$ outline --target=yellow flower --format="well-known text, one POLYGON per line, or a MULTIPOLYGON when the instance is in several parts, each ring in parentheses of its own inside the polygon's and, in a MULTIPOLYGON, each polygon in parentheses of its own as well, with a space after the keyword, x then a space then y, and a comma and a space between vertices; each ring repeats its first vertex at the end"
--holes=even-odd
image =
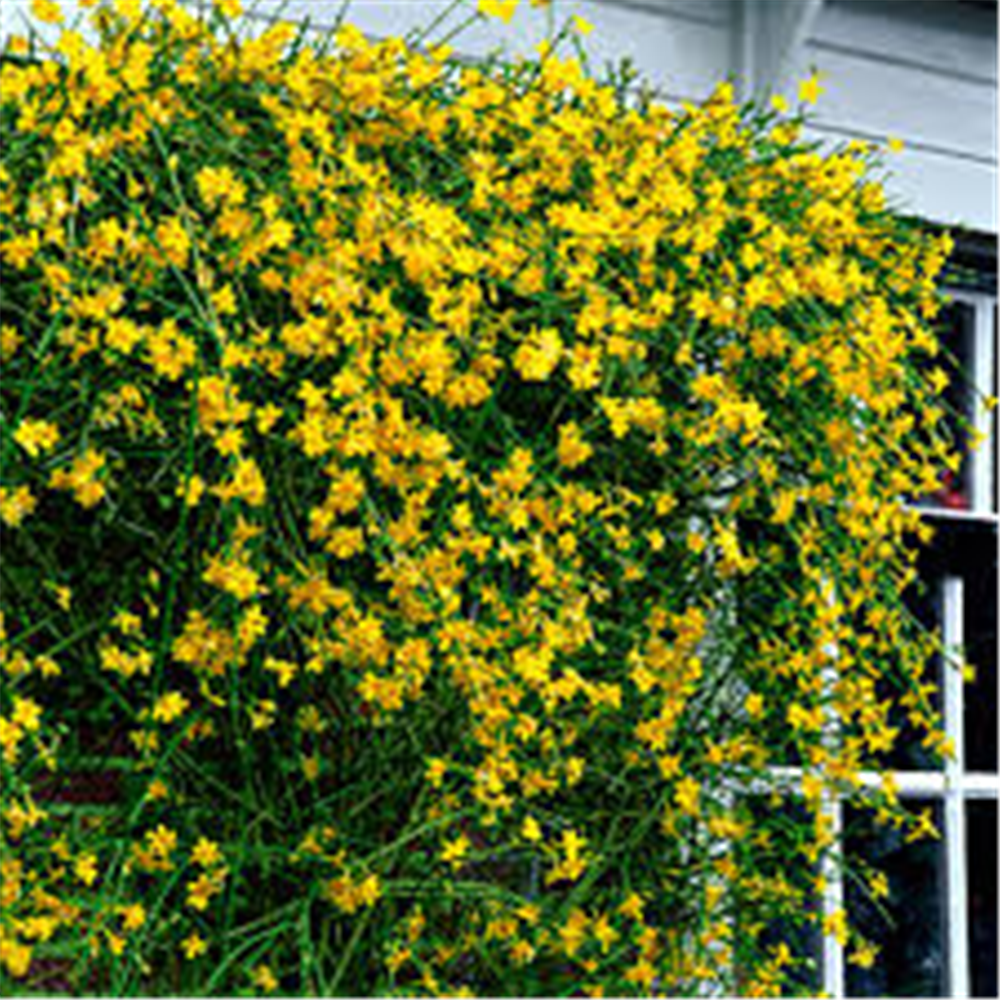
POLYGON ((203 580, 231 594, 241 601, 247 601, 261 592, 260 574, 239 560, 225 562, 213 555, 208 561, 208 565, 202 575, 203 580))
POLYGON ((63 23, 64 16, 59 3, 54 0, 32 0, 31 9, 33 16, 41 22, 56 25, 63 23))
MULTIPOLYGON (((11 34, 7 40, 7 53, 12 56, 17 56, 22 57, 28 55, 30 51, 30 44, 28 38, 22 35, 16 34, 11 34)), ((6 358, 10 352, 4 347, 0 346, 0 357, 6 358)), ((13 332, 12 328, 5 327, 0 335, 0 344, 3 344, 2 337, 9 330, 13 332)))
POLYGON ((638 892, 632 892, 618 908, 618 912, 622 915, 637 922, 642 922, 645 903, 643 898, 638 892))
POLYGON ((260 964, 252 972, 252 981, 254 985, 265 992, 273 992, 278 989, 279 984, 278 980, 273 973, 268 965, 264 964, 260 964))
POLYGON ((162 859, 167 859, 177 844, 177 833, 161 823, 153 830, 148 831, 146 838, 149 844, 149 848, 152 854, 162 859))
POLYGON ((361 882, 357 888, 357 894, 359 902, 365 906, 372 907, 382 894, 381 883, 377 875, 373 874, 368 876, 361 882))
POLYGON ((229 486, 227 499, 231 497, 237 497, 253 507, 261 507, 267 498, 267 485, 257 463, 251 458, 242 458, 237 461, 232 481, 229 486))
POLYGON ((210 207, 217 205, 221 200, 231 204, 240 204, 246 197, 246 191, 230 167, 203 167, 195 176, 195 183, 202 201, 210 207))
POLYGON ((187 884, 187 904, 198 911, 203 911, 207 909, 212 897, 220 891, 219 879, 204 871, 195 879, 187 884))
POLYGON ((107 491, 103 483, 96 478, 104 467, 106 462, 104 455, 89 447, 83 454, 75 458, 68 469, 63 468, 54 470, 48 482, 53 489, 72 490, 76 501, 85 508, 93 507, 103 499, 107 491))
POLYGON ((218 315, 223 316, 229 316, 237 314, 237 302, 236 297, 231 285, 226 285, 209 295, 213 307, 218 315))
POLYGON ((222 15, 228 19, 233 19, 239 16, 242 12, 242 0, 215 0, 215 7, 222 15))
POLYGON ((562 835, 560 845, 564 856, 560 863, 547 874, 545 880, 547 885, 562 880, 577 881, 586 869, 588 861, 584 851, 587 843, 586 839, 573 830, 565 830, 562 835))
POLYGON ((888 899, 890 891, 888 879, 884 872, 873 872, 869 878, 869 887, 873 898, 877 900, 882 899, 888 899))
POLYGON ((686 540, 687 547, 693 554, 698 555, 702 554, 707 547, 708 541, 703 535, 696 531, 688 532, 686 540))
POLYGON ((528 815, 525 819, 522 825, 521 834, 524 839, 530 842, 537 843, 542 839, 542 831, 540 825, 534 817, 528 815))
POLYGON ((152 801, 161 801, 169 798, 169 788, 163 780, 157 778, 150 782, 146 792, 146 797, 152 801))
POLYGON ((191 241, 181 219, 175 216, 161 221, 156 228, 156 237, 168 261, 178 268, 183 268, 187 263, 191 245, 191 241))
POLYGON ((870 943, 859 943, 847 960, 860 968, 867 969, 872 968, 875 962, 878 952, 878 948, 870 943))
POLYGON ((115 0, 115 9, 118 14, 132 24, 141 17, 142 11, 142 4, 141 0, 115 0))
POLYGON ((240 499, 251 506, 262 506, 266 500, 267 489, 265 480, 255 460, 251 458, 241 458, 237 461, 231 482, 215 487, 211 490, 225 502, 235 498, 240 499))
POLYGON ((16 328, 10 325, 3 325, 0 329, 0 358, 4 361, 10 360, 23 342, 23 336, 16 328))
POLYGON ((447 772, 447 763, 443 760, 439 758, 430 758, 425 773, 425 778, 433 788, 440 788, 444 777, 447 772))
POLYGON ((567 468, 574 468, 584 463, 593 453, 593 448, 583 437, 579 426, 573 421, 560 426, 557 451, 559 462, 567 468))
POLYGON ((64 611, 68 611, 72 602, 72 591, 70 587, 47 581, 46 585, 54 594, 57 605, 64 611))
POLYGON ((592 925, 592 934, 598 940, 603 954, 607 954, 612 944, 618 939, 620 935, 611 925, 609 919, 606 914, 602 914, 592 925))
POLYGON ((255 415, 255 421, 257 429, 262 435, 268 434, 277 422, 283 415, 283 410, 279 407, 273 404, 268 404, 256 410, 255 415))
POLYGON ((185 505, 189 507, 197 506, 201 499, 206 489, 206 485, 201 476, 194 474, 190 478, 185 484, 183 477, 176 488, 176 496, 182 499, 185 505))
POLYGON ((5 486, 0 486, 0 520, 10 528, 17 528, 25 518, 33 514, 38 503, 27 486, 19 486, 14 489, 9 489, 5 486))
POLYGON ((248 708, 249 713, 253 730, 258 731, 267 730, 274 724, 275 716, 277 712, 277 704, 271 699, 259 699, 255 705, 248 708))
POLYGON ((177 691, 171 691, 164 694, 156 701, 152 713, 152 718, 156 721, 168 724, 174 721, 186 711, 190 704, 187 698, 181 693, 177 691))
POLYGON ((594 25, 579 15, 573 15, 573 22, 576 29, 580 34, 586 36, 592 33, 594 29, 594 25))
POLYGON ((81 883, 89 887, 94 884, 98 877, 97 862, 96 856, 92 853, 87 853, 79 857, 74 864, 74 873, 81 883))
POLYGON ((548 328, 541 331, 532 331, 526 340, 515 352, 513 358, 513 365, 525 381, 546 381, 561 361, 563 350, 563 344, 556 329, 548 328))
POLYGON ((181 942, 181 948, 186 960, 190 961, 204 954, 207 950, 207 944, 203 938, 198 934, 195 931, 181 942))
POLYGON ((824 916, 822 926, 824 936, 833 937, 842 947, 847 943, 848 929, 846 912, 842 909, 838 909, 824 916))
POLYGON ((287 688, 294 679, 299 670, 298 665, 290 661, 282 660, 272 657, 267 657, 263 665, 264 669, 275 674, 277 678, 279 688, 287 688))
POLYGON ((805 104, 812 105, 818 101, 819 97, 825 90, 820 83, 820 75, 815 72, 800 83, 798 93, 800 102, 805 104))
POLYGON ((119 913, 122 919, 122 925, 124 930, 129 931, 137 930, 143 926, 146 920, 146 910, 139 902, 125 906, 119 907, 119 913))
POLYGON ((686 777, 679 782, 675 790, 674 800, 680 810, 684 813, 691 816, 697 816, 699 811, 700 785, 694 778, 686 777))
POLYGON ((41 452, 51 450, 58 441, 60 436, 58 428, 53 424, 43 420, 26 420, 21 421, 13 436, 14 440, 32 457, 37 457, 41 452))
POLYGON ((454 870, 461 867, 471 845, 469 840, 465 835, 461 835, 450 842, 445 844, 441 852, 441 860, 450 864, 454 870))
POLYGON ((648 994, 657 974, 657 968, 647 959, 643 958, 634 965, 629 967, 624 974, 625 981, 641 986, 644 994, 648 994))
POLYGON ((485 16, 498 18, 505 23, 510 22, 519 4, 519 0, 478 0, 478 11, 485 16))
POLYGON ((611 397, 599 397, 598 403, 610 423, 611 432, 615 438, 623 438, 628 434, 632 420, 633 408, 630 400, 622 400, 611 397))
POLYGON ((922 809, 916 816, 910 829, 905 836, 905 842, 909 843, 923 838, 940 839, 941 834, 933 820, 933 815, 931 809, 922 809))
POLYGON ((38 730, 40 726, 41 709, 32 699, 15 696, 13 700, 13 708, 10 720, 26 732, 33 732, 38 730))
POLYGON ((31 946, 24 944, 12 935, 7 935, 0 946, 0 960, 12 977, 20 979, 26 976, 31 966, 32 954, 31 946))
POLYGON ((558 933, 561 940, 564 953, 569 957, 574 956, 586 939, 586 934, 588 919, 585 912, 576 907, 570 914, 565 924, 558 928, 558 933))
POLYGON ((210 867, 218 863, 223 859, 217 843, 209 839, 202 836, 197 842, 191 852, 191 861, 195 864, 205 867, 210 867))

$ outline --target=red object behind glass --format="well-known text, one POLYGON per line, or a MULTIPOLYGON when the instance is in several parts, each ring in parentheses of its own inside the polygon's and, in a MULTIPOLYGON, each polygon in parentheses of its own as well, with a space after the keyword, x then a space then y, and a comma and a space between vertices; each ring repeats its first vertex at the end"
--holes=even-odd
POLYGON ((947 509, 960 510, 969 510, 969 500, 962 488, 956 482, 956 475, 949 470, 943 473, 941 477, 942 488, 932 495, 934 502, 947 509))

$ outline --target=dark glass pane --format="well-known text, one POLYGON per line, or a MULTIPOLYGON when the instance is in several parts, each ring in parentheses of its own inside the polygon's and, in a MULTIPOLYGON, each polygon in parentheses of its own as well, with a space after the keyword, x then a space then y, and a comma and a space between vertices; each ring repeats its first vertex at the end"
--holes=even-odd
MULTIPOLYGON (((879 825, 869 811, 845 807, 845 841, 848 859, 846 901, 849 924, 879 949, 871 968, 864 968, 847 960, 846 981, 848 996, 864 997, 883 996, 906 997, 942 996, 946 993, 945 896, 944 854, 941 839, 924 839, 906 843, 905 834, 889 825, 879 825), (886 874, 890 892, 887 899, 873 900, 863 877, 866 866, 886 874)), ((935 826, 942 831, 943 819, 940 803, 916 802, 907 807, 917 811, 931 809, 935 826)))
POLYGON ((967 804, 969 939, 971 985, 973 997, 998 997, 998 932, 997 913, 998 897, 997 888, 998 870, 997 847, 998 826, 996 802, 972 801, 967 804))
MULTIPOLYGON (((876 755, 871 764, 878 769, 901 770, 934 770, 942 768, 944 763, 924 742, 926 730, 917 728, 909 718, 909 709, 899 701, 898 680, 885 678, 875 684, 880 699, 891 699, 893 704, 888 716, 890 726, 898 732, 895 744, 889 752, 876 755)), ((905 599, 907 607, 926 630, 939 630, 943 619, 942 596, 942 579, 937 573, 923 574, 906 590, 905 599)), ((934 711, 939 714, 942 709, 942 674, 940 658, 936 658, 926 666, 924 682, 935 686, 928 696, 934 711)))
POLYGON ((943 370, 949 379, 942 395, 942 402, 946 411, 946 424, 954 448, 963 454, 963 460, 956 473, 947 472, 943 474, 937 491, 923 498, 920 502, 944 508, 963 510, 969 509, 971 496, 969 479, 970 465, 967 458, 968 436, 964 427, 974 412, 974 393, 972 387, 972 366, 975 337, 976 311, 973 305, 955 301, 943 309, 937 325, 942 352, 927 368, 937 367, 943 370))
MULTIPOLYGON (((996 409, 991 411, 989 423, 990 445, 992 452, 992 485, 991 494, 994 512, 1000 512, 1000 434, 998 434, 998 414, 996 409)), ((994 304, 992 333, 994 365, 991 373, 992 385, 988 391, 995 397, 1000 389, 997 384, 997 363, 1000 358, 1000 313, 994 304)))
POLYGON ((965 758, 967 771, 996 771, 998 765, 997 718, 997 560, 996 537, 994 533, 992 546, 985 544, 980 553, 980 568, 971 567, 965 582, 965 610, 964 621, 966 657, 975 670, 974 679, 965 685, 965 758))
POLYGON ((750 796, 742 801, 741 808, 752 829, 763 831, 766 823, 767 835, 743 839, 735 848, 741 866, 756 873, 755 888, 742 892, 736 902, 737 944, 737 962, 742 948, 748 948, 755 956, 775 954, 778 949, 787 948, 792 960, 784 969, 785 980, 781 985, 781 996, 817 995, 822 986, 821 898, 816 887, 818 866, 804 858, 801 850, 806 831, 811 829, 812 819, 801 800, 795 797, 750 796))

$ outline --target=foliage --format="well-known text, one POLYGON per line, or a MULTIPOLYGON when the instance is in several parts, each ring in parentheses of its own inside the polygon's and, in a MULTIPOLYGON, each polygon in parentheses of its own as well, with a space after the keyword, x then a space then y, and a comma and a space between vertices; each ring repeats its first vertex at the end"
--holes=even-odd
MULTIPOLYGON (((4 656, 2 963, 5 987, 109 993, 701 993, 708 985, 752 995, 813 988, 808 955, 789 944, 813 931, 837 936, 864 963, 875 953, 815 897, 840 860, 826 804, 847 794, 915 837, 931 830, 899 805, 891 781, 860 782, 859 771, 880 771, 903 726, 946 753, 926 667, 940 646, 905 611, 921 523, 903 499, 928 493, 956 460, 939 403, 934 282, 949 249, 886 207, 875 148, 857 143, 823 154, 802 138, 803 109, 737 103, 725 84, 703 105, 674 110, 586 67, 578 22, 550 35, 537 57, 464 66, 428 38, 371 42, 348 25, 323 38, 279 22, 251 31, 235 0, 221 0, 201 15, 171 0, 84 2, 95 41, 66 25, 51 48, 16 42, 2 70, 2 128, 4 656)), ((510 16, 516 4, 492 2, 451 17, 510 16)), ((59 8, 44 0, 35 15, 57 24, 59 8)), ((888 891, 878 873, 864 873, 876 898, 888 891)))

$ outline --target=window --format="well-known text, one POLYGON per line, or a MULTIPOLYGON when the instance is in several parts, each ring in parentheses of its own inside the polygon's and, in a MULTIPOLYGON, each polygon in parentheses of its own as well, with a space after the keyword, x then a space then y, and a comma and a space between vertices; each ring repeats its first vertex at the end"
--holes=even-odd
POLYGON ((997 801, 1000 790, 997 754, 997 578, 998 522, 995 417, 983 405, 983 398, 996 393, 997 309, 995 293, 956 290, 942 317, 942 337, 952 380, 945 394, 945 403, 965 420, 954 419, 955 438, 965 445, 970 429, 985 441, 978 450, 965 449, 958 473, 921 507, 936 529, 935 539, 920 557, 921 594, 914 595, 913 611, 927 624, 941 629, 947 651, 957 660, 960 649, 976 673, 964 679, 953 664, 938 664, 939 708, 955 754, 941 768, 904 729, 901 742, 882 764, 892 769, 902 798, 911 810, 928 810, 941 838, 907 843, 897 831, 878 826, 868 812, 855 811, 848 800, 830 803, 846 860, 843 870, 831 871, 822 905, 829 914, 845 905, 849 919, 880 946, 878 961, 869 969, 848 962, 836 942, 828 938, 823 943, 823 988, 837 996, 995 996, 997 987, 997 801), (858 873, 871 864, 887 872, 893 892, 881 908, 858 889, 858 873))
MULTIPOLYGON (((984 397, 996 394, 997 304, 994 292, 956 290, 941 319, 941 334, 952 383, 946 391, 957 442, 967 443, 971 431, 984 439, 979 450, 965 449, 957 475, 917 505, 935 529, 934 540, 922 550, 918 568, 920 584, 911 591, 910 610, 927 628, 942 630, 946 662, 936 663, 932 699, 955 754, 943 764, 921 741, 923 735, 908 724, 904 711, 889 722, 900 731, 896 745, 872 757, 872 770, 860 774, 864 785, 880 783, 880 772, 891 771, 906 809, 926 813, 940 837, 908 841, 899 830, 878 824, 870 810, 855 808, 849 798, 827 800, 825 807, 840 847, 841 858, 827 857, 822 899, 815 901, 826 918, 846 909, 848 921, 879 948, 874 964, 858 963, 830 935, 814 941, 816 980, 803 973, 798 985, 834 996, 997 996, 997 816, 999 787, 997 742, 998 564, 997 439, 994 416, 983 405, 984 397), (885 871, 891 889, 886 899, 875 899, 864 888, 864 874, 870 869, 885 871), (975 671, 965 678, 956 665, 964 659, 975 671)), ((773 786, 797 794, 803 777, 801 767, 773 768, 773 786)))

